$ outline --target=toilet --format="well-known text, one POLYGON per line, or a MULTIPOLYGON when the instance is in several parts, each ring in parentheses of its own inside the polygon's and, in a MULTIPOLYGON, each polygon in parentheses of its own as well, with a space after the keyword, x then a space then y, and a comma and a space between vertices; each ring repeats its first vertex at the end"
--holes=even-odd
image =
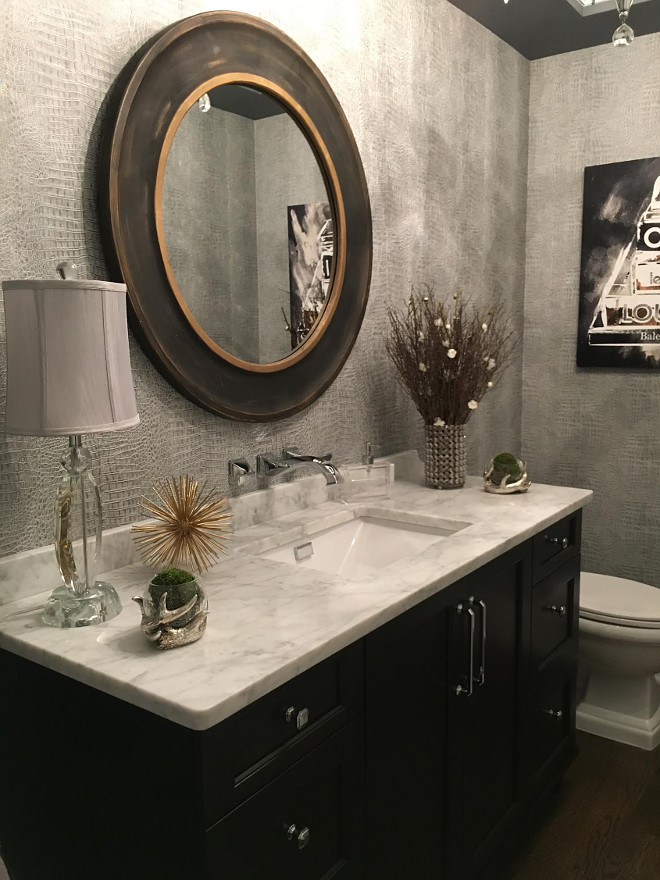
POLYGON ((577 727, 581 730, 652 751, 660 742, 660 589, 643 583, 606 575, 582 572, 580 587, 579 650, 581 671, 586 681, 586 690, 577 710, 577 727))

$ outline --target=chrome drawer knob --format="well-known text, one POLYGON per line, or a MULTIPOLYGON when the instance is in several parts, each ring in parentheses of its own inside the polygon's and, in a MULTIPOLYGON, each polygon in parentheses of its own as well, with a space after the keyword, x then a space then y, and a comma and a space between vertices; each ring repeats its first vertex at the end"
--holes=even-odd
POLYGON ((562 605, 558 606, 554 604, 550 606, 543 606, 544 610, 558 614, 561 617, 565 616, 567 611, 566 606, 562 605))
POLYGON ((286 722, 290 723, 295 719, 296 726, 297 730, 301 730, 306 727, 309 722, 309 709, 306 707, 297 711, 295 707, 291 706, 286 710, 285 717, 286 722))
POLYGON ((567 537, 557 538, 559 537, 550 537, 546 535, 546 539, 550 544, 555 545, 560 545, 563 550, 568 548, 569 541, 567 537))
POLYGON ((306 826, 299 830, 295 824, 291 824, 286 829, 287 839, 292 841, 295 837, 297 844, 298 851, 303 849, 310 843, 310 829, 306 826))
POLYGON ((559 720, 563 718, 563 710, 543 709, 542 711, 549 716, 559 720))

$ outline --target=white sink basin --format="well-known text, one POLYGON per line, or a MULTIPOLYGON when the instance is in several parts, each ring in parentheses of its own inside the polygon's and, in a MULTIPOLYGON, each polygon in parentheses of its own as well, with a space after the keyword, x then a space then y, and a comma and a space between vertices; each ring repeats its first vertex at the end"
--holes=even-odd
POLYGON ((382 518, 372 515, 360 515, 348 521, 261 553, 261 557, 343 576, 349 579, 361 579, 405 557, 417 555, 428 547, 471 524, 464 522, 434 519, 433 525, 423 525, 390 518, 382 518))

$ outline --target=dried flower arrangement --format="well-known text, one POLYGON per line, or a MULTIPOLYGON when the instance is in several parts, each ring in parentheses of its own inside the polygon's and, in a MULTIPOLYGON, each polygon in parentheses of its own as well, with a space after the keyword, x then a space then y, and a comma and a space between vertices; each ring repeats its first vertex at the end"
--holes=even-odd
POLYGON ((389 307, 390 336, 386 340, 387 353, 397 368, 401 380, 427 426, 462 425, 466 423, 485 395, 496 383, 510 362, 515 348, 515 337, 507 310, 501 300, 495 300, 490 306, 479 308, 459 291, 446 300, 437 299, 431 286, 423 285, 418 290, 412 289, 407 305, 402 312, 389 307))

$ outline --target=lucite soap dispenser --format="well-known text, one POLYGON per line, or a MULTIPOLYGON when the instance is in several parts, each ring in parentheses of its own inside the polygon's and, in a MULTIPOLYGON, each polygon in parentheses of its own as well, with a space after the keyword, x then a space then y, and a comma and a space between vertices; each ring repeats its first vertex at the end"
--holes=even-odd
POLYGON ((367 441, 361 460, 361 464, 352 466, 346 469, 347 473, 347 489, 351 497, 357 499, 363 499, 389 496, 389 491, 392 466, 387 462, 375 462, 371 442, 367 441))

